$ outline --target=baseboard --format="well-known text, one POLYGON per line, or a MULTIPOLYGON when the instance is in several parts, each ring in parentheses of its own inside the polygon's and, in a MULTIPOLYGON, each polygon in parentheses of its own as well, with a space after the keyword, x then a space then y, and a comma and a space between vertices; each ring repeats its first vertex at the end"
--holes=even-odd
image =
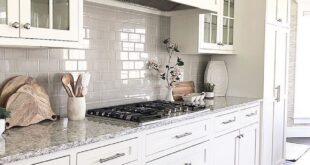
POLYGON ((286 130, 286 137, 310 137, 310 125, 308 126, 295 126, 287 127, 286 130))

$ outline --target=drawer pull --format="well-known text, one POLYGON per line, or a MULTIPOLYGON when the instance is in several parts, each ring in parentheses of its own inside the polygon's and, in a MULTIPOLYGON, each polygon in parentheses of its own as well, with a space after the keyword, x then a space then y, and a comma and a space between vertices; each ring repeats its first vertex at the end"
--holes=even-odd
POLYGON ((186 163, 183 165, 193 165, 190 163, 186 163))
POLYGON ((222 122, 222 124, 226 124, 225 125, 236 121, 236 119, 232 119, 227 121, 222 122))
POLYGON ((103 163, 114 159, 118 159, 117 158, 125 156, 125 153, 118 153, 113 156, 106 158, 98 160, 100 161, 98 162, 103 163))
POLYGON ((250 117, 256 115, 256 113, 249 113, 251 114, 246 114, 246 117, 250 117))
POLYGON ((179 139, 184 137, 192 135, 192 133, 190 132, 186 132, 188 133, 185 133, 181 135, 176 135, 175 138, 179 139))

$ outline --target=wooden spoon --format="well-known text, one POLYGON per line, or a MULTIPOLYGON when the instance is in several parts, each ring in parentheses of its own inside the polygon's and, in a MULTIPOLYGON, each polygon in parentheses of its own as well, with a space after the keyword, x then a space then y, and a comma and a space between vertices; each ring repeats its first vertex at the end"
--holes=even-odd
POLYGON ((71 78, 70 74, 65 74, 62 78, 62 83, 66 91, 70 98, 71 97, 75 97, 71 84, 71 78))

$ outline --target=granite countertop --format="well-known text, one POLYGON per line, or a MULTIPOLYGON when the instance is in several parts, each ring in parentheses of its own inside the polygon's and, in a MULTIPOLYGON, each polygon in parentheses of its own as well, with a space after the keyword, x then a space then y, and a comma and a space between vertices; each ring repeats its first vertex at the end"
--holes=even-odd
POLYGON ((54 122, 48 121, 26 127, 14 128, 7 130, 0 140, 0 164, 12 162, 38 156, 55 152, 80 146, 110 139, 139 132, 145 130, 193 118, 201 117, 201 116, 219 112, 260 101, 262 99, 232 97, 215 97, 213 106, 207 106, 212 110, 200 111, 175 117, 166 118, 151 124, 145 125, 141 125, 130 122, 127 122, 119 120, 114 120, 88 117, 82 121, 69 121, 65 118, 54 122))

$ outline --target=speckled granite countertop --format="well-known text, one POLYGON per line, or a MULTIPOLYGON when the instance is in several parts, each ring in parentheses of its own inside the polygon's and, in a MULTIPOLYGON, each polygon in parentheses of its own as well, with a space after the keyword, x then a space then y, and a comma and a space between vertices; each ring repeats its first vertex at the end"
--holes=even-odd
POLYGON ((201 117, 201 116, 219 112, 253 103, 260 101, 260 99, 231 97, 218 97, 214 99, 214 105, 208 108, 212 110, 200 111, 175 117, 166 118, 162 120, 159 120, 155 123, 142 126, 134 123, 115 120, 108 120, 100 118, 87 118, 83 121, 68 121, 65 119, 61 119, 55 122, 48 121, 22 128, 14 128, 7 131, 0 140, 0 164, 8 163, 33 157, 55 152, 92 143, 106 140, 119 137, 125 135, 136 133, 145 130, 193 118, 201 117))

